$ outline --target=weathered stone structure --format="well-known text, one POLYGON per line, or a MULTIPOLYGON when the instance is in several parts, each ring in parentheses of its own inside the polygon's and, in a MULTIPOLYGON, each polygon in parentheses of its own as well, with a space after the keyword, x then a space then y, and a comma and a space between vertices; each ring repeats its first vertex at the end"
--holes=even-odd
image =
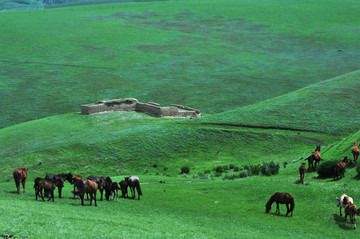
POLYGON ((92 114, 101 113, 121 111, 133 111, 145 113, 157 117, 166 117, 183 118, 200 117, 202 116, 199 110, 190 107, 174 104, 166 107, 162 107, 158 104, 153 102, 143 103, 134 98, 127 98, 123 99, 119 99, 109 100, 100 101, 94 104, 89 104, 81 105, 81 114, 88 115, 92 114))

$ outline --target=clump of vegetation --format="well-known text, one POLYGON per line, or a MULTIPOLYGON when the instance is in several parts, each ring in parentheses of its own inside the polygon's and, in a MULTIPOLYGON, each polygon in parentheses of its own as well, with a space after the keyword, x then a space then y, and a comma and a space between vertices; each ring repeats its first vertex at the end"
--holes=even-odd
POLYGON ((329 178, 333 177, 333 165, 337 162, 335 161, 326 161, 328 162, 324 162, 319 165, 318 164, 317 171, 319 178, 329 178))
MULTIPOLYGON (((271 163, 263 162, 262 164, 250 165, 246 165, 242 167, 240 172, 236 174, 233 174, 235 173, 225 175, 223 179, 226 180, 232 180, 236 178, 242 178, 250 176, 261 175, 269 176, 274 175, 279 173, 280 166, 279 164, 272 161, 271 163)), ((235 172, 235 170, 232 171, 235 172)))
POLYGON ((263 163, 261 167, 261 174, 266 176, 270 176, 273 175, 278 174, 280 166, 279 165, 279 164, 272 161, 270 163, 264 162, 263 163))
POLYGON ((188 166, 184 166, 182 167, 181 168, 181 174, 189 174, 190 172, 190 167, 188 166))

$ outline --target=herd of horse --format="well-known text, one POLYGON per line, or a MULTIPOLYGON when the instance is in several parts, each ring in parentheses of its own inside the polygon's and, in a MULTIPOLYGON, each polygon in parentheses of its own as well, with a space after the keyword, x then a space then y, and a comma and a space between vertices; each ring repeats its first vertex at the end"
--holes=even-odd
MULTIPOLYGON (((133 176, 126 177, 118 183, 112 181, 111 177, 101 177, 91 176, 84 178, 78 174, 74 176, 70 173, 66 174, 46 174, 44 178, 37 177, 34 181, 35 197, 36 201, 40 196, 44 202, 44 196, 49 197, 47 201, 54 200, 54 192, 57 186, 59 198, 62 198, 62 189, 66 181, 74 185, 74 189, 72 192, 74 195, 74 199, 77 195, 81 200, 81 205, 84 205, 84 195, 90 195, 90 205, 92 205, 93 199, 96 207, 97 205, 96 196, 98 190, 101 196, 100 200, 103 201, 103 193, 105 190, 105 196, 106 200, 114 199, 119 197, 118 192, 120 189, 123 198, 129 198, 128 192, 128 188, 130 188, 131 194, 131 198, 134 199, 137 191, 138 196, 138 200, 140 200, 140 195, 143 195, 141 190, 139 177, 133 176)), ((27 177, 28 168, 17 168, 13 171, 13 175, 17 189, 17 193, 20 194, 20 183, 23 187, 23 193, 25 193, 25 185, 27 177)))
MULTIPOLYGON (((41 196, 42 200, 44 201, 43 190, 46 195, 50 194, 48 201, 52 199, 54 202, 54 191, 57 186, 58 190, 59 198, 61 198, 61 193, 64 186, 64 182, 67 181, 74 186, 73 194, 81 199, 81 205, 84 205, 84 194, 90 195, 90 204, 91 206, 94 199, 95 206, 97 206, 96 195, 98 189, 101 195, 101 202, 103 199, 103 191, 105 191, 106 200, 118 198, 118 192, 120 189, 123 197, 129 197, 128 195, 127 188, 129 187, 131 191, 131 198, 135 199, 135 188, 138 195, 138 200, 140 200, 140 195, 142 195, 139 178, 135 176, 126 177, 118 183, 112 181, 110 177, 102 177, 90 176, 86 178, 82 178, 79 174, 74 176, 70 173, 66 174, 46 174, 45 178, 38 177, 34 181, 35 197, 41 196)), ((290 212, 292 217, 295 205, 293 196, 289 193, 283 193, 277 192, 271 196, 265 206, 265 212, 269 213, 274 202, 277 204, 276 213, 280 214, 279 204, 285 204, 287 208, 286 217, 290 212)), ((348 216, 350 217, 351 225, 356 230, 356 215, 360 213, 360 209, 358 210, 353 202, 353 199, 345 194, 343 194, 340 198, 336 197, 337 201, 337 206, 340 207, 340 215, 342 217, 341 208, 344 208, 345 214, 345 224, 348 216)), ((24 194, 25 192, 25 184, 27 176, 28 168, 17 168, 13 171, 13 175, 17 189, 17 193, 20 194, 20 183, 22 184, 24 194)), ((344 157, 342 161, 334 164, 332 168, 334 176, 334 180, 344 177, 344 174, 346 165, 349 161, 348 157, 344 157)), ((304 160, 308 160, 308 168, 314 170, 319 164, 321 160, 320 146, 317 146, 314 152, 307 158, 304 160)), ((356 164, 360 152, 356 140, 352 149, 353 159, 356 164)), ((299 168, 300 178, 300 183, 304 184, 304 176, 307 169, 305 163, 302 163, 299 168)))

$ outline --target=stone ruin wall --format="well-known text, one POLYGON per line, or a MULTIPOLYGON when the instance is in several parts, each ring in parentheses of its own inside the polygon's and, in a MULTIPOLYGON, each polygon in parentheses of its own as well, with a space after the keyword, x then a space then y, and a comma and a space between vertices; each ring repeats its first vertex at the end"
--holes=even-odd
POLYGON ((94 104, 81 105, 81 114, 88 115, 92 114, 109 112, 124 111, 133 111, 145 113, 151 115, 155 117, 170 117, 185 118, 198 117, 202 116, 199 110, 190 107, 179 105, 173 104, 169 106, 165 107, 160 107, 160 105, 152 102, 144 103, 139 102, 137 99, 131 98, 124 99, 120 99, 112 100, 100 101, 94 104))

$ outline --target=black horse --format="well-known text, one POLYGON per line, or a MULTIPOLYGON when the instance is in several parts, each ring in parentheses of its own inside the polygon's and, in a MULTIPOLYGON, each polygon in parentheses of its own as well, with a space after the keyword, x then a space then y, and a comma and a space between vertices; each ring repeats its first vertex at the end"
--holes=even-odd
MULTIPOLYGON (((59 194, 59 198, 61 198, 61 196, 62 188, 64 187, 64 183, 66 180, 70 183, 73 184, 73 177, 71 173, 67 173, 69 174, 56 174, 58 175, 52 174, 46 174, 45 179, 54 183, 58 189, 59 194)), ((47 194, 49 193, 45 192, 46 195, 49 195, 47 194)))
POLYGON ((126 198, 124 197, 128 198, 128 192, 127 190, 128 186, 127 182, 123 180, 124 181, 120 181, 119 183, 123 199, 124 198, 126 198))
MULTIPOLYGON (((98 190, 99 190, 101 195, 101 199, 99 200, 103 201, 103 192, 106 186, 106 181, 104 177, 98 177, 94 176, 90 175, 92 176, 87 177, 87 179, 91 180, 97 183, 98 185, 98 190)), ((87 197, 88 199, 88 194, 87 197)))
POLYGON ((120 190, 120 189, 117 182, 112 182, 111 178, 109 177, 108 177, 105 179, 106 183, 105 190, 105 194, 106 200, 109 200, 111 195, 113 194, 113 199, 114 201, 115 195, 118 197, 118 190, 120 190))

